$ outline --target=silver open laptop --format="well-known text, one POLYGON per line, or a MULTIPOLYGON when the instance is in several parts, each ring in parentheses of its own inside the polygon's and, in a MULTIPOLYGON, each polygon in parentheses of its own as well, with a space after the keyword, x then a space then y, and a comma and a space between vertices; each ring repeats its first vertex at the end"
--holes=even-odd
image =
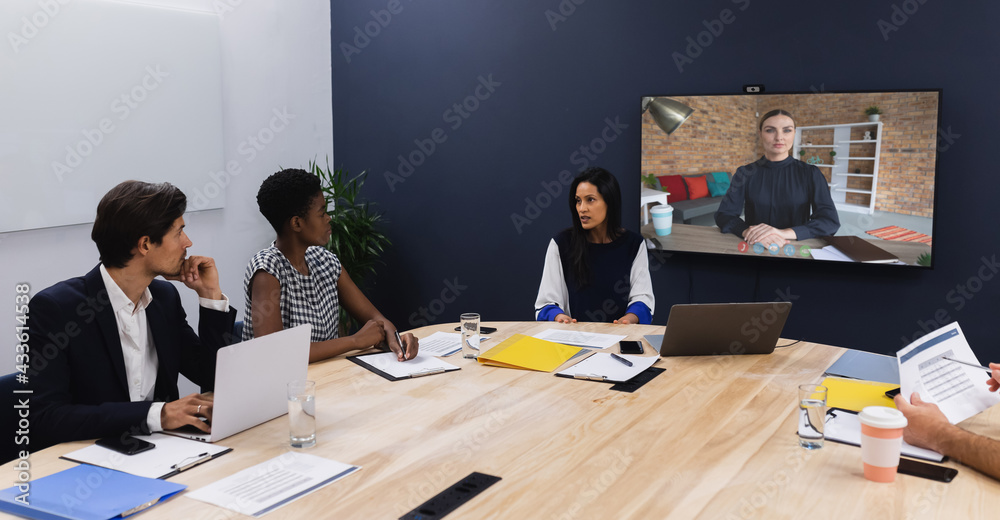
POLYGON ((773 352, 792 306, 791 302, 761 303, 683 304, 674 305, 671 309, 660 349, 660 356, 690 356, 744 354, 767 354, 773 352))
POLYGON ((198 431, 193 427, 163 432, 206 442, 215 442, 274 418, 287 413, 287 383, 293 380, 307 380, 308 357, 311 333, 311 326, 307 324, 218 349, 214 391, 213 414, 210 434, 198 431))

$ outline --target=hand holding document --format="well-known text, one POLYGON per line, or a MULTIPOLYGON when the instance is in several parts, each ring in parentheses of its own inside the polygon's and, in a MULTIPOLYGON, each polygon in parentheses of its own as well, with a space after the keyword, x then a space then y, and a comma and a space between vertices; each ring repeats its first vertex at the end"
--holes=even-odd
POLYGON ((952 323, 925 335, 897 352, 902 396, 908 400, 913 392, 918 392, 923 401, 936 404, 952 424, 960 422, 1000 402, 1000 395, 990 392, 983 379, 983 370, 945 359, 950 358, 981 366, 957 323, 952 323))

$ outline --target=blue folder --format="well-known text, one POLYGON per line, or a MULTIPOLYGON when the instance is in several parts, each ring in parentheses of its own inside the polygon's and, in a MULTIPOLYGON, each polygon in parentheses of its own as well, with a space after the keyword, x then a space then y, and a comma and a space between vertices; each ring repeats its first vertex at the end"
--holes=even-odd
POLYGON ((142 477, 91 465, 82 464, 78 466, 29 482, 30 486, 26 492, 16 486, 0 491, 0 511, 29 518, 48 520, 103 520, 126 517, 152 506, 183 490, 188 486, 156 479, 142 477))

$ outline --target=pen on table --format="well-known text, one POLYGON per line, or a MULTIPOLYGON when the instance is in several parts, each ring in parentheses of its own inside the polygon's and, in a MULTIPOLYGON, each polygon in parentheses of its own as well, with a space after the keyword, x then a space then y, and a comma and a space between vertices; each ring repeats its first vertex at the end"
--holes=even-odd
POLYGON ((942 356, 942 360, 943 359, 968 366, 975 368, 979 368, 986 371, 992 375, 992 369, 988 367, 975 364, 948 357, 942 356))
POLYGON ((180 463, 172 465, 170 469, 178 469, 179 471, 183 471, 192 466, 204 461, 209 456, 209 452, 205 452, 194 457, 192 461, 186 464, 187 459, 186 459, 180 463))
POLYGON ((403 359, 406 360, 406 349, 399 333, 398 330, 395 330, 394 333, 403 355, 403 359))
POLYGON ((634 366, 632 362, 620 356, 613 353, 611 354, 610 354, 612 358, 624 364, 629 367, 630 367, 634 366))

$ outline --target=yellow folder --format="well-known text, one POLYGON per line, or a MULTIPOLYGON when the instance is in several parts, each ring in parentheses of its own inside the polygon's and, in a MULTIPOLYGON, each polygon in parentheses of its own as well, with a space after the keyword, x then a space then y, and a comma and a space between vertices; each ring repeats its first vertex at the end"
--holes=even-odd
POLYGON ((828 388, 827 405, 831 408, 837 408, 859 412, 866 406, 883 406, 896 408, 894 401, 885 395, 886 391, 900 387, 896 384, 834 377, 827 377, 821 384, 828 388))
POLYGON ((515 368, 551 372, 584 349, 544 340, 520 334, 515 334, 506 340, 479 355, 478 360, 481 364, 511 368, 515 368))

